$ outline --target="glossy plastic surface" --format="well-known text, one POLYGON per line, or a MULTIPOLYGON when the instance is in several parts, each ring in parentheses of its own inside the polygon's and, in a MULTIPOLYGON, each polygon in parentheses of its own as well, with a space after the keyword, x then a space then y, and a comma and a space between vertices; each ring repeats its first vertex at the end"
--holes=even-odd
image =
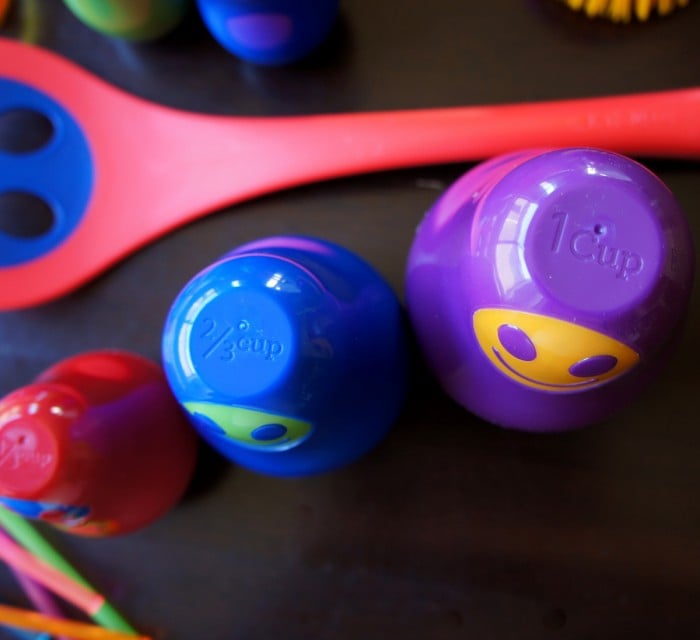
POLYGON ((687 220, 669 189, 647 169, 624 156, 594 149, 577 148, 548 151, 525 151, 494 158, 468 172, 443 195, 420 224, 408 259, 406 280, 408 309, 425 356, 449 394, 472 412, 495 424, 532 431, 560 431, 600 421, 638 394, 658 366, 687 310, 694 270, 694 252, 687 220))
POLYGON ((138 356, 123 351, 97 351, 74 356, 51 367, 30 384, 11 393, 0 402, 0 501, 25 516, 43 520, 71 533, 88 536, 100 536, 125 533, 143 527, 162 515, 180 498, 193 472, 196 454, 196 435, 172 395, 162 372, 155 364, 138 356))
MULTIPOLYGON (((92 156, 92 172, 98 177, 79 225, 59 245, 22 264, 0 268, 0 310, 22 308, 51 300, 80 286, 138 248, 174 228, 231 203, 303 183, 358 173, 425 164, 475 160, 522 147, 592 145, 631 154, 700 158, 700 89, 693 89, 615 97, 543 103, 386 112, 266 118, 211 116, 180 112, 143 101, 110 86, 56 54, 6 39, 0 39, 0 77, 29 86, 62 106, 85 136, 92 156)), ((50 169, 40 162, 40 151, 19 156, 0 151, 4 188, 10 190, 18 175, 30 175, 39 183, 50 169)), ((3 244, 25 244, 28 240, 4 235, 3 244)), ((85 166, 71 167, 80 176, 91 170, 85 166)))
POLYGON ((210 32, 222 46, 235 55, 250 62, 263 65, 281 65, 296 62, 310 53, 324 41, 336 20, 340 0, 197 0, 201 15, 210 32))
POLYGON ((349 463, 371 450, 385 437, 401 410, 407 386, 407 349, 404 319, 397 297, 376 271, 358 257, 337 245, 314 239, 299 237, 273 237, 241 246, 207 268, 186 285, 173 304, 163 333, 163 362, 171 387, 204 438, 230 459, 253 470, 271 475, 298 476, 324 472, 349 463))
POLYGON ((189 0, 64 0, 65 5, 87 26, 106 35, 137 41, 153 40, 166 34, 181 21, 189 4, 189 0))

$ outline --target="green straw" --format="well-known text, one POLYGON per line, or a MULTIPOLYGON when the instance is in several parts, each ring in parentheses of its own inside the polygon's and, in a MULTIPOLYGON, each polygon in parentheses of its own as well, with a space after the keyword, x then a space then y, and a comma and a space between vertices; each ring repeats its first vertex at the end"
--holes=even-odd
MULTIPOLYGON (((0 524, 21 544, 30 552, 63 573, 93 592, 98 593, 58 552, 27 520, 0 504, 0 524)), ((135 636, 139 634, 118 612, 106 599, 101 608, 91 616, 94 621, 106 628, 135 636)))

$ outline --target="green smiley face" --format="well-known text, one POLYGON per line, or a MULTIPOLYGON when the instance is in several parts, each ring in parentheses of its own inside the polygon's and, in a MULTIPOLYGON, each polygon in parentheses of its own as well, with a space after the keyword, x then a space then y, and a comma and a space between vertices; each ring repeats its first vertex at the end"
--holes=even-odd
POLYGON ((185 402, 184 406, 199 424, 220 435, 224 435, 240 445, 260 450, 281 451, 297 446, 311 435, 313 428, 312 424, 306 421, 250 408, 207 402, 185 402))

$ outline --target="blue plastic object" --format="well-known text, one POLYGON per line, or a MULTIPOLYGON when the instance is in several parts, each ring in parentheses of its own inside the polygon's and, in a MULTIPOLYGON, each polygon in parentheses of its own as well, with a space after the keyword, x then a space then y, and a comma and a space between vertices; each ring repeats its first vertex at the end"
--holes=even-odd
POLYGON ((0 231, 0 266, 10 266, 24 263, 46 254, 68 239, 79 225, 93 190, 94 178, 92 155, 85 135, 75 120, 62 106, 47 95, 28 86, 5 78, 0 78, 0 114, 25 111, 47 117, 53 126, 53 134, 47 142, 39 148, 19 153, 0 149, 0 194, 13 193, 26 194, 39 198, 51 208, 54 216, 53 224, 45 233, 32 237, 17 237, 0 231))
POLYGON ((198 0, 198 6, 205 25, 220 44, 234 55, 253 63, 263 65, 280 65, 292 63, 306 56, 324 41, 334 24, 338 13, 339 0, 198 0))
POLYGON ((394 292, 375 270, 350 251, 326 241, 302 237, 272 237, 241 246, 201 272, 185 286, 172 305, 164 329, 162 351, 165 370, 172 389, 204 439, 230 459, 257 472, 283 476, 301 476, 327 471, 354 461, 375 447, 387 434, 402 409, 408 378, 407 338, 404 313, 394 292))

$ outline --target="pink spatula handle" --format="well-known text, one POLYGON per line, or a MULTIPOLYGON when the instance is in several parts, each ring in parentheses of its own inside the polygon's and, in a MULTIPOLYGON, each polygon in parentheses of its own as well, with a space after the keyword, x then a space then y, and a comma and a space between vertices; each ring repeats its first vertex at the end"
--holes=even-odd
POLYGON ((700 159, 700 87, 621 96, 519 104, 269 118, 201 115, 174 110, 142 100, 113 87, 56 54, 0 38, 0 77, 26 84, 59 102, 81 127, 90 145, 95 172, 94 190, 81 222, 59 246, 35 259, 0 269, 0 309, 21 308, 49 300, 80 286, 122 258, 161 235, 196 218, 236 202, 297 185, 355 174, 422 165, 473 161, 521 148, 583 146, 599 147, 629 155, 700 159))

